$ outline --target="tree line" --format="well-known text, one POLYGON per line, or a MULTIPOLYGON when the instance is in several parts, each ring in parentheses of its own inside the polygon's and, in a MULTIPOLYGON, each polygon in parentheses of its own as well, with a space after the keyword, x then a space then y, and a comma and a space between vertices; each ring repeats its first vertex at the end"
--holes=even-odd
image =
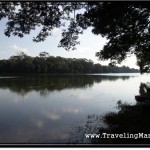
POLYGON ((75 58, 65 58, 58 56, 57 57, 51 56, 46 52, 42 52, 38 55, 40 56, 33 57, 29 56, 22 52, 20 54, 12 56, 8 59, 6 59, 0 60, 0 73, 42 73, 55 74, 74 73, 136 73, 140 71, 137 69, 131 68, 124 66, 120 67, 114 66, 104 66, 98 63, 94 64, 95 63, 91 60, 88 60, 84 58, 79 59, 75 58))
POLYGON ((86 29, 91 28, 91 32, 96 35, 100 35, 108 39, 108 42, 95 55, 101 60, 110 60, 110 64, 113 65, 119 64, 129 56, 129 55, 134 54, 137 58, 137 64, 139 67, 141 73, 150 72, 150 44, 149 40, 150 34, 150 2, 146 1, 123 1, 119 2, 113 1, 106 1, 72 2, 53 2, 55 1, 47 2, 36 2, 12 2, 6 1, 4 2, 0 2, 0 21, 5 18, 7 20, 4 32, 5 35, 9 37, 13 35, 14 36, 23 37, 40 26, 42 28, 38 33, 33 39, 34 42, 40 42, 45 40, 48 36, 52 35, 53 29, 57 28, 61 29, 62 33, 62 37, 59 42, 58 47, 62 47, 67 50, 72 50, 76 49, 76 45, 80 43, 79 39, 79 35, 83 34, 86 29))

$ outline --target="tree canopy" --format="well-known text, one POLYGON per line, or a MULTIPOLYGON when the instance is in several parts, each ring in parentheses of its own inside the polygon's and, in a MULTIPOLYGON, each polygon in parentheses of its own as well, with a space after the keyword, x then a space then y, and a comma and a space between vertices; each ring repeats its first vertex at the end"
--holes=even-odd
POLYGON ((80 33, 81 35, 86 28, 92 27, 92 33, 106 37, 108 41, 101 51, 96 53, 96 56, 101 60, 110 60, 112 66, 117 63, 121 63, 125 58, 132 54, 136 55, 137 59, 137 64, 139 65, 141 73, 150 71, 150 51, 149 53, 150 45, 150 2, 137 1, 120 2, 110 2, 0 2, 0 21, 3 17, 8 19, 5 32, 5 35, 9 37, 9 36, 13 35, 21 37, 40 26, 41 30, 37 36, 32 39, 36 42, 44 41, 47 36, 51 35, 53 29, 63 27, 62 34, 62 38, 60 41, 59 46, 65 48, 66 50, 75 49, 76 45, 79 44, 78 37, 80 33))
POLYGON ((43 73, 46 74, 74 74, 93 73, 137 73, 140 71, 139 70, 132 68, 131 68, 124 66, 120 67, 114 66, 103 66, 97 63, 98 64, 94 64, 92 60, 88 60, 84 58, 77 59, 75 58, 65 58, 58 56, 57 57, 51 56, 46 52, 41 52, 40 51, 39 56, 33 57, 27 55, 22 52, 20 54, 13 56, 6 60, 7 59, 0 60, 0 73, 11 73, 15 74, 17 73, 22 74, 26 73, 30 74, 34 73, 39 74, 43 73))

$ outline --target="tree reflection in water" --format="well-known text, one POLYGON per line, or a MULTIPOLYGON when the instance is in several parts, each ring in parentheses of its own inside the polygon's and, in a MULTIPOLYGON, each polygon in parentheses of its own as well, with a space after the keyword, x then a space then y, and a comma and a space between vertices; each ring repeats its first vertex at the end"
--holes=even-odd
MULTIPOLYGON (((25 127, 27 129, 20 134, 26 135, 26 139, 36 135, 30 135, 30 133, 28 138, 27 131, 31 131, 31 128, 34 127, 33 123, 31 122, 32 118, 37 119, 35 122, 38 122, 37 125, 40 129, 35 132, 39 132, 38 136, 35 136, 40 138, 35 140, 36 142, 42 140, 45 142, 50 142, 49 140, 52 133, 61 133, 62 137, 60 138, 67 138, 64 140, 68 141, 68 133, 66 125, 68 125, 69 129, 74 127, 67 124, 73 120, 79 118, 79 115, 74 118, 72 114, 67 113, 68 112, 73 112, 76 114, 81 108, 77 106, 81 104, 79 102, 72 111, 70 106, 74 106, 73 104, 63 108, 61 104, 59 100, 55 99, 54 104, 53 106, 53 100, 51 101, 40 102, 35 97, 33 101, 31 97, 31 100, 26 103, 20 103, 12 105, 11 101, 7 103, 5 108, 4 106, 1 115, 4 120, 0 121, 4 123, 3 127, 6 127, 7 124, 10 130, 13 125, 10 123, 15 122, 14 128, 15 128, 14 132, 18 131, 18 126, 21 130, 25 127), (67 135, 59 130, 55 132, 52 127, 57 128, 59 127, 64 133, 64 129, 66 129, 67 135), (61 118, 62 114, 61 107, 63 110, 67 114, 67 118, 61 118), (9 113, 5 110, 10 106, 9 113), (3 117, 3 113, 9 115, 3 117), (58 127, 55 125, 57 119, 58 127), (19 124, 22 120, 23 124, 19 124), (43 111, 46 112, 46 114, 43 114, 43 111), (11 122, 10 118, 14 120, 11 122), (43 139, 41 137, 47 137, 43 139), (42 125, 44 127, 41 129, 42 125), (56 110, 53 112, 52 110, 56 110), (44 123, 46 126, 45 128, 44 123)), ((55 91, 61 91, 67 89, 77 89, 81 88, 85 89, 91 87, 96 83, 100 84, 105 81, 128 80, 131 76, 116 76, 94 75, 43 75, 39 76, 23 76, 15 78, 11 78, 0 79, 0 90, 9 90, 13 93, 17 94, 17 96, 23 96, 28 95, 28 93, 33 91, 39 93, 43 97, 47 96, 55 91)), ((86 111, 88 112, 81 117, 81 119, 83 122, 81 126, 72 130, 73 133, 70 133, 69 143, 90 143, 89 139, 85 138, 84 134, 94 132, 92 133, 98 132, 98 129, 103 126, 102 121, 102 117, 98 114, 92 114, 87 116, 87 121, 82 120, 88 114, 89 114, 93 111, 86 111)), ((62 105, 64 106, 70 102, 70 96, 68 100, 62 105)), ((14 133, 10 132, 13 141, 15 139, 14 133)), ((57 142, 59 135, 56 139, 56 136, 53 136, 57 142)), ((10 138, 10 136, 6 134, 6 138, 10 138)), ((31 139, 31 142, 35 142, 34 139, 31 139)), ((89 105, 89 109, 92 109, 91 105, 89 105)), ((2 140, 5 136, 1 136, 2 140)), ((93 104, 93 101, 90 103, 88 104, 93 104)), ((6 131, 10 131, 7 128, 6 131)), ((53 142, 53 139, 50 140, 53 142)), ((11 141, 10 139, 7 141, 11 141)), ((21 139, 25 141, 25 139, 21 139)), ((84 107, 87 105, 83 106, 84 107)), ((76 102, 76 98, 75 99, 76 102)))
POLYGON ((90 75, 34 75, 32 76, 20 76, 16 78, 0 78, 0 88, 3 89, 7 89, 11 90, 11 91, 23 96, 27 94, 28 92, 35 91, 40 92, 41 96, 45 96, 50 93, 49 92, 57 90, 58 91, 60 91, 64 89, 70 89, 75 88, 73 89, 80 88, 85 88, 92 87, 94 83, 99 83, 103 81, 114 81, 120 79, 124 80, 128 80, 131 76, 116 76, 90 75))

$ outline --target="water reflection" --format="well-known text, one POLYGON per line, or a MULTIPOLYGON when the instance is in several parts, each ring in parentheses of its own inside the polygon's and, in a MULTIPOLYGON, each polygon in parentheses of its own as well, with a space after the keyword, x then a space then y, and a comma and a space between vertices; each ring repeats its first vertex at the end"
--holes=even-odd
POLYGON ((132 98, 131 91, 126 90, 118 93, 118 89, 120 89, 120 83, 124 89, 129 89, 129 85, 131 85, 130 76, 116 76, 94 75, 42 75, 40 76, 28 76, 24 77, 10 78, 0 79, 0 138, 0 143, 78 143, 82 142, 85 143, 90 143, 87 140, 82 138, 84 133, 91 131, 96 131, 98 127, 100 127, 102 123, 100 115, 107 111, 115 110, 114 105, 116 106, 115 99, 119 100, 122 94, 128 95, 127 99, 132 98))
POLYGON ((69 142, 69 143, 74 144, 82 144, 91 143, 91 139, 90 138, 86 138, 86 136, 84 135, 89 134, 96 134, 102 126, 106 126, 105 125, 102 120, 103 120, 102 116, 101 116, 97 114, 89 114, 88 116, 87 114, 86 121, 79 126, 74 128, 74 131, 73 129, 71 133, 70 131, 69 142))
POLYGON ((139 93, 141 98, 142 96, 142 101, 138 101, 135 105, 131 105, 127 103, 123 103, 122 101, 118 101, 117 106, 119 110, 119 112, 112 112, 106 113, 103 117, 103 121, 105 124, 105 126, 98 128, 98 130, 97 134, 101 134, 105 133, 113 135, 120 134, 122 135, 122 138, 115 138, 115 136, 112 138, 90 138, 90 142, 94 144, 150 144, 149 138, 150 138, 149 134, 150 132, 150 98, 149 91, 150 85, 147 81, 147 83, 141 83, 139 87, 139 93))
POLYGON ((3 89, 8 89, 21 95, 24 96, 29 92, 34 90, 35 91, 40 92, 41 97, 42 96, 45 96, 49 94, 49 92, 57 90, 58 91, 60 91, 64 89, 68 89, 85 88, 92 87, 94 83, 100 83, 104 81, 115 81, 120 79, 123 80, 127 80, 132 76, 115 76, 97 75, 48 75, 39 76, 30 76, 14 78, 0 78, 0 88, 3 89))

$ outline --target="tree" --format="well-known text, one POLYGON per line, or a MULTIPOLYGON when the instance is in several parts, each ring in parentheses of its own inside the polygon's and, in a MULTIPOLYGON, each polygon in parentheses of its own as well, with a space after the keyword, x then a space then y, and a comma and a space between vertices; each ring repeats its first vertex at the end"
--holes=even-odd
POLYGON ((150 71, 150 63, 149 59, 150 53, 149 55, 150 43, 150 18, 149 20, 150 14, 150 10, 149 3, 147 2, 98 2, 100 3, 91 4, 91 6, 89 2, 89 10, 87 11, 82 15, 77 15, 77 21, 80 27, 85 28, 89 27, 89 26, 93 27, 92 32, 95 34, 100 34, 108 39, 108 41, 101 51, 96 53, 97 58, 98 57, 102 60, 106 60, 110 59, 111 63, 109 64, 113 65, 117 63, 121 63, 128 55, 135 54, 138 60, 138 64, 140 68, 141 73, 148 71, 150 71))
POLYGON ((50 56, 46 57, 48 58, 38 57, 39 56, 33 57, 29 56, 23 53, 21 53, 15 56, 12 56, 8 59, 4 60, 0 60, 0 73, 41 73, 48 74, 46 73, 57 74, 76 73, 99 73, 118 72, 125 72, 123 73, 130 72, 138 72, 140 71, 136 69, 132 69, 125 67, 118 67, 118 71, 116 71, 116 68, 111 66, 102 66, 99 64, 94 64, 92 61, 92 60, 83 59, 65 58, 57 56, 58 57, 50 56))
POLYGON ((12 34, 21 37, 25 34, 29 34, 31 30, 37 29, 36 27, 40 26, 41 30, 37 36, 32 39, 36 42, 44 41, 51 33, 54 28, 59 28, 64 26, 64 22, 68 22, 69 25, 64 28, 62 32, 62 38, 60 42, 59 46, 64 47, 66 50, 75 49, 76 44, 80 44, 77 40, 80 33, 81 35, 88 27, 92 27, 93 34, 99 34, 108 39, 108 41, 101 51, 96 53, 97 57, 102 60, 106 60, 110 59, 111 63, 109 64, 113 65, 117 63, 121 63, 127 56, 132 54, 136 55, 138 60, 137 64, 141 67, 140 68, 141 73, 150 71, 150 63, 149 59, 150 53, 149 51, 150 47, 150 6, 150 2, 137 1, 127 2, 110 2, 0 2, 0 19, 7 17, 8 20, 7 25, 5 32, 6 37, 12 34))
POLYGON ((49 53, 44 51, 45 52, 40 52, 39 55, 41 57, 47 59, 45 58, 49 57, 49 53))

